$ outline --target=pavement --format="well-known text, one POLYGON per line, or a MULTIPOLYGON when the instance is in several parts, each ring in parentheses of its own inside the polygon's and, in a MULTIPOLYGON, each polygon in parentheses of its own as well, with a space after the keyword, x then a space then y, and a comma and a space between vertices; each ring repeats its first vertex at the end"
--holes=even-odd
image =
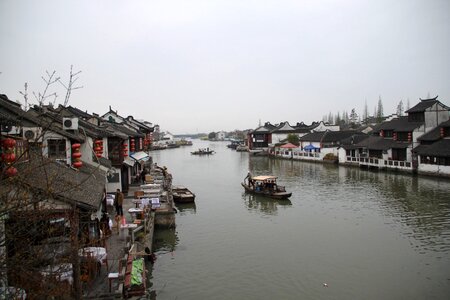
MULTIPOLYGON (((100 273, 90 284, 83 284, 83 298, 90 299, 122 299, 121 291, 117 291, 119 284, 119 280, 112 280, 111 293, 109 291, 109 285, 108 274, 110 273, 119 272, 119 261, 125 259, 125 255, 127 247, 128 230, 119 229, 119 230, 113 228, 112 234, 105 240, 105 247, 107 251, 107 266, 103 264, 100 273)), ((129 208, 135 207, 135 205, 132 201, 134 198, 134 192, 140 189, 139 185, 130 185, 128 193, 125 195, 123 206, 124 217, 127 223, 132 223, 132 217, 128 212, 129 208)), ((116 214, 114 207, 108 206, 107 212, 114 222, 114 217, 116 214)))

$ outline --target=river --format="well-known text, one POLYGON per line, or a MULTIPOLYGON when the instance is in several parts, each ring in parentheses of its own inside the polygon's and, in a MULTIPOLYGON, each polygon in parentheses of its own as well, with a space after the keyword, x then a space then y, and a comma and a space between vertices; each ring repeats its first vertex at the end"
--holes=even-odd
POLYGON ((157 230, 154 236, 156 260, 150 276, 152 294, 157 300, 168 299, 450 299, 450 180, 362 170, 354 168, 251 156, 245 152, 237 152, 226 147, 227 142, 211 142, 194 140, 194 146, 150 152, 154 162, 167 167, 173 176, 175 185, 184 185, 196 193, 196 205, 179 206, 176 218, 177 228, 172 230, 157 230), (244 194, 240 183, 249 170, 255 175, 270 174, 278 176, 278 182, 294 194, 289 200, 274 200, 244 194), (197 156, 189 153, 201 147, 208 147, 217 151, 213 156, 197 156))

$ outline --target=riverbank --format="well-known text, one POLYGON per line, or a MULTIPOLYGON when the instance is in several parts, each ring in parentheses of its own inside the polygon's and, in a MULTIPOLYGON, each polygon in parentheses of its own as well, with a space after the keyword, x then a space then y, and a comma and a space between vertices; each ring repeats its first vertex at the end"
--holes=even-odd
MULTIPOLYGON (((131 185, 124 198, 123 206, 124 220, 117 223, 113 221, 112 233, 103 240, 107 255, 107 263, 103 266, 92 280, 82 284, 84 299, 128 299, 134 296, 140 297, 148 294, 147 277, 148 270, 144 268, 141 272, 143 282, 139 285, 134 285, 131 279, 132 263, 141 258, 148 261, 153 259, 153 233, 158 228, 175 227, 175 212, 172 193, 172 176, 168 171, 164 177, 160 170, 154 169, 149 173, 156 181, 160 180, 161 193, 158 204, 154 203, 145 207, 137 195, 141 194, 142 186, 137 184, 131 185)), ((108 214, 112 217, 115 213, 113 206, 108 206, 108 214)))

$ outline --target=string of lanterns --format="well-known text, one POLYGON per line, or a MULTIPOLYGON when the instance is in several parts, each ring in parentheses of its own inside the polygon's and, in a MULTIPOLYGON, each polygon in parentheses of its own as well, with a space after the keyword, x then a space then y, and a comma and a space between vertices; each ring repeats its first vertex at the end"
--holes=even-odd
POLYGON ((80 149, 81 145, 78 143, 76 143, 72 145, 72 165, 73 167, 78 169, 82 167, 83 164, 81 160, 82 153, 81 155, 80 149))
POLYGON ((16 142, 14 139, 10 138, 5 138, 1 144, 2 148, 1 160, 5 163, 6 169, 4 174, 8 177, 12 177, 16 176, 18 172, 16 168, 12 165, 16 159, 15 153, 15 148, 16 142))
POLYGON ((127 157, 128 155, 128 147, 127 143, 123 143, 122 148, 123 157, 127 157))
POLYGON ((130 140, 130 152, 135 152, 135 140, 136 139, 132 138, 130 140))
POLYGON ((103 151, 103 140, 99 139, 101 140, 96 140, 95 143, 94 151, 97 158, 98 158, 102 157, 103 151))

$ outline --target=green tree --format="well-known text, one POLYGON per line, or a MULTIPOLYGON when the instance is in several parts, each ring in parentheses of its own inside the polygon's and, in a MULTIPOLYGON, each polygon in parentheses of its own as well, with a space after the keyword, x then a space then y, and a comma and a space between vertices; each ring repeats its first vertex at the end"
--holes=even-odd
POLYGON ((216 138, 216 133, 214 132, 210 132, 208 135, 208 139, 211 140, 217 139, 216 138))
POLYGON ((297 146, 299 145, 299 136, 295 134, 288 134, 287 141, 288 139, 288 142, 293 144, 297 146))
POLYGON ((365 102, 363 114, 362 119, 363 119, 363 123, 365 123, 366 125, 367 121, 367 120, 369 116, 367 102, 367 100, 365 100, 365 102))
POLYGON ((399 103, 398 102, 397 110, 397 114, 398 116, 402 116, 403 115, 404 107, 403 102, 401 99, 399 103))
POLYGON ((384 114, 383 111, 383 105, 382 103, 381 96, 379 96, 378 104, 377 105, 376 114, 377 122, 380 123, 383 121, 384 114))

